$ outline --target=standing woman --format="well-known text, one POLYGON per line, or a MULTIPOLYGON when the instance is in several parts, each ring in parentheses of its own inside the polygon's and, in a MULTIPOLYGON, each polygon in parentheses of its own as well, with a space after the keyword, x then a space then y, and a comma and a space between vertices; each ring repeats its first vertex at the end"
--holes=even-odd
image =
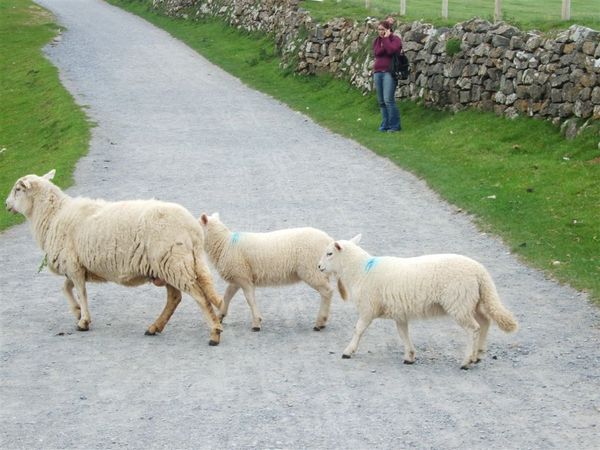
POLYGON ((401 130, 400 115, 395 100, 395 92, 397 84, 397 80, 393 77, 390 71, 391 62, 393 54, 401 50, 402 44, 400 37, 394 34, 391 29, 391 24, 387 21, 381 21, 378 25, 378 35, 373 44, 373 49, 375 58, 373 70, 374 70, 374 86, 376 90, 378 103, 382 114, 382 121, 379 130, 385 132, 395 132, 401 130))

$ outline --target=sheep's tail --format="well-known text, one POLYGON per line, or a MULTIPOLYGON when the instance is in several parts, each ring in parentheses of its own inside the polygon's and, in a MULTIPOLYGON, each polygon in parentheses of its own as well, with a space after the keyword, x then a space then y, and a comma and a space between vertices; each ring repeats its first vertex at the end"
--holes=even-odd
POLYGON ((343 300, 347 300, 348 298, 348 294, 346 289, 340 278, 338 278, 337 281, 337 287, 340 295, 343 300))
POLYGON ((506 332, 513 332, 517 330, 518 324, 510 311, 502 304, 491 276, 485 271, 480 280, 480 304, 483 308, 483 312, 493 320, 495 321, 500 329, 506 332))

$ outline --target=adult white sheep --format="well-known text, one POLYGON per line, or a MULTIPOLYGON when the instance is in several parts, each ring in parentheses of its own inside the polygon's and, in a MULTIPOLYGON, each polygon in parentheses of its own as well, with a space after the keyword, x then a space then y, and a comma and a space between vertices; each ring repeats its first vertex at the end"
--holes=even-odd
MULTIPOLYGON (((224 295, 221 310, 221 320, 227 315, 230 300, 241 287, 251 310, 253 331, 260 331, 262 319, 255 298, 255 287, 282 285, 303 281, 321 294, 321 303, 314 330, 318 331, 325 327, 329 313, 333 291, 329 283, 329 277, 319 271, 317 265, 322 252, 334 240, 324 232, 313 228, 293 228, 264 233, 232 232, 220 219, 217 212, 208 217, 205 213, 199 218, 205 232, 205 249, 208 256, 221 276, 228 284, 224 295)), ((343 296, 343 288, 338 285, 343 296)))
POLYGON ((210 272, 203 260, 203 232, 196 219, 181 205, 153 200, 138 200, 115 202, 68 196, 50 181, 56 173, 52 170, 44 176, 28 175, 17 180, 6 201, 8 211, 22 214, 30 221, 33 234, 38 244, 46 254, 49 269, 57 274, 66 276, 64 291, 71 308, 78 321, 78 330, 87 331, 91 322, 86 291, 86 281, 101 282, 110 281, 127 286, 136 286, 146 282, 160 280, 166 283, 167 301, 163 311, 145 333, 152 335, 163 330, 180 301, 182 291, 192 296, 200 306, 211 328, 209 345, 219 344, 222 328, 212 307, 220 308, 222 301, 215 290, 210 272), (73 287, 77 290, 78 302, 73 295, 73 287))
POLYGON ((404 362, 409 365, 415 362, 416 353, 408 331, 408 320, 443 315, 450 315, 469 335, 467 350, 461 368, 468 369, 470 364, 478 362, 480 354, 486 351, 486 341, 490 320, 494 320, 503 331, 510 332, 517 330, 517 323, 510 312, 502 305, 491 276, 481 264, 465 256, 450 254, 427 255, 413 258, 373 257, 357 245, 362 237, 358 235, 350 241, 338 241, 330 244, 319 262, 320 271, 335 274, 347 288, 351 298, 356 302, 359 314, 352 340, 343 353, 342 358, 349 358, 356 350, 362 334, 375 318, 385 318, 394 320, 405 347, 404 362))

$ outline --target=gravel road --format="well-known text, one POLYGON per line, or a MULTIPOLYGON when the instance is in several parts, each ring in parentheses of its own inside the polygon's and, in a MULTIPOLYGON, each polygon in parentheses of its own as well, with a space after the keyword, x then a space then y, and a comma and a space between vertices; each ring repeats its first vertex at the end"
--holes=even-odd
POLYGON ((256 297, 264 319, 261 333, 251 333, 250 311, 240 293, 234 298, 219 347, 208 347, 208 329, 194 301, 186 296, 162 335, 150 337, 143 333, 164 305, 164 289, 151 286, 131 289, 114 285, 88 285, 93 323, 89 333, 78 332, 61 290, 62 280, 46 271, 36 273, 42 257, 26 224, 0 234, 0 321, 0 448, 338 448, 342 449, 403 448, 527 448, 588 449, 600 447, 600 315, 584 295, 556 283, 518 261, 500 240, 477 230, 471 219, 440 199, 425 183, 352 141, 339 137, 275 100, 246 87, 178 41, 140 19, 97 0, 39 0, 67 28, 60 42, 47 48, 48 57, 59 69, 63 82, 96 123, 89 155, 79 161, 71 194, 117 199, 154 197, 183 204, 195 214, 217 212, 235 230, 265 231, 294 226, 316 226, 341 239, 363 233, 362 245, 373 254, 414 255, 443 252, 463 253, 482 262, 493 275, 503 300, 520 321, 520 332, 509 336, 492 327, 488 357, 471 371, 458 370, 466 339, 462 330, 449 320, 414 322, 411 329, 419 360, 412 366, 402 365, 402 347, 392 321, 376 321, 365 334, 355 358, 343 361, 340 354, 350 339, 356 317, 354 306, 335 296, 329 326, 320 333, 311 330, 320 302, 317 294, 304 285, 259 290, 256 297))

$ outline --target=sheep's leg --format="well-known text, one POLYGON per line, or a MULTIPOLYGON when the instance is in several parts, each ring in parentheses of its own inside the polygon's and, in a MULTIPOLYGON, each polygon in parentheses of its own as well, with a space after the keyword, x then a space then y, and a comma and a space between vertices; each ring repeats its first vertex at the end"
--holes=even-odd
POLYGON ((74 296, 73 293, 74 284, 68 277, 65 281, 63 289, 68 301, 70 309, 75 316, 78 321, 80 320, 81 316, 81 308, 74 296))
MULTIPOLYGON (((199 306, 205 318, 211 329, 210 334, 209 345, 214 346, 218 345, 220 341, 220 335, 223 329, 213 309, 213 305, 219 309, 222 304, 222 300, 216 292, 214 288, 212 277, 206 267, 201 260, 197 260, 194 267, 193 278, 188 278, 189 283, 181 280, 173 280, 165 279, 169 284, 193 297, 199 306)), ((191 274, 192 271, 188 271, 184 264, 183 269, 178 270, 179 272, 191 274)))
POLYGON ((218 318, 213 309, 213 305, 207 300, 209 299, 204 298, 204 306, 203 311, 205 315, 211 326, 211 331, 210 336, 209 345, 214 346, 218 345, 220 342, 220 336, 223 330, 222 326, 218 318))
POLYGON ((241 286, 248 304, 251 310, 252 318, 252 331, 261 331, 261 326, 262 318, 259 311, 255 298, 255 289, 253 285, 249 284, 245 284, 241 286))
POLYGON ((318 281, 314 281, 309 279, 304 281, 312 287, 312 288, 318 291, 321 297, 321 302, 319 311, 314 328, 313 327, 314 331, 319 331, 325 327, 329 315, 333 291, 329 284, 327 279, 322 279, 318 281))
POLYGON ((402 320, 396 320, 397 329, 403 342, 404 348, 404 364, 413 364, 416 360, 416 351, 412 342, 409 334, 408 323, 402 320))
POLYGON ((355 330, 351 341, 344 351, 342 357, 343 359, 350 358, 353 353, 354 354, 357 349, 361 336, 371 323, 374 317, 370 316, 360 316, 355 326, 355 330))
POLYGON ((221 323, 224 317, 226 317, 230 303, 233 297, 237 292, 240 288, 239 286, 231 283, 228 285, 224 294, 222 307, 220 308, 219 319, 221 323))
POLYGON ((469 369, 470 364, 479 362, 480 360, 478 356, 478 350, 480 334, 480 326, 473 316, 468 316, 464 317, 454 317, 457 322, 468 334, 468 340, 466 353, 460 369, 466 370, 469 369))
POLYGON ((325 285, 317 289, 321 296, 321 303, 315 327, 313 328, 316 332, 324 329, 329 316, 333 291, 329 285, 325 285))
POLYGON ((217 308, 221 308, 223 301, 215 289, 212 276, 206 266, 197 267, 196 273, 197 281, 198 286, 202 292, 203 297, 212 305, 217 308))
POLYGON ((163 310, 159 316, 151 326, 147 330, 145 333, 147 335, 154 335, 157 333, 161 333, 173 314, 181 300, 182 296, 181 291, 172 286, 168 284, 166 285, 167 295, 167 301, 163 310))
POLYGON ((91 323, 91 318, 88 307, 88 302, 86 286, 85 279, 85 273, 81 272, 72 277, 71 278, 78 295, 79 303, 81 310, 81 317, 78 322, 78 331, 85 331, 89 330, 89 326, 91 323))
POLYGON ((188 293, 194 298, 200 307, 205 317, 205 319, 211 328, 209 345, 214 346, 218 345, 220 341, 220 335, 223 329, 213 309, 212 305, 204 295, 202 290, 198 287, 193 287, 188 293))
POLYGON ((477 348, 479 354, 484 354, 487 350, 487 336, 490 325, 490 319, 477 311, 475 318, 479 324, 480 328, 479 342, 477 348))
POLYGON ((316 271, 314 267, 311 269, 303 268, 299 269, 298 274, 299 278, 309 285, 319 293, 321 297, 321 302, 319 311, 314 328, 314 331, 319 331, 325 327, 328 319, 331 303, 333 291, 329 283, 329 278, 320 272, 316 271))

